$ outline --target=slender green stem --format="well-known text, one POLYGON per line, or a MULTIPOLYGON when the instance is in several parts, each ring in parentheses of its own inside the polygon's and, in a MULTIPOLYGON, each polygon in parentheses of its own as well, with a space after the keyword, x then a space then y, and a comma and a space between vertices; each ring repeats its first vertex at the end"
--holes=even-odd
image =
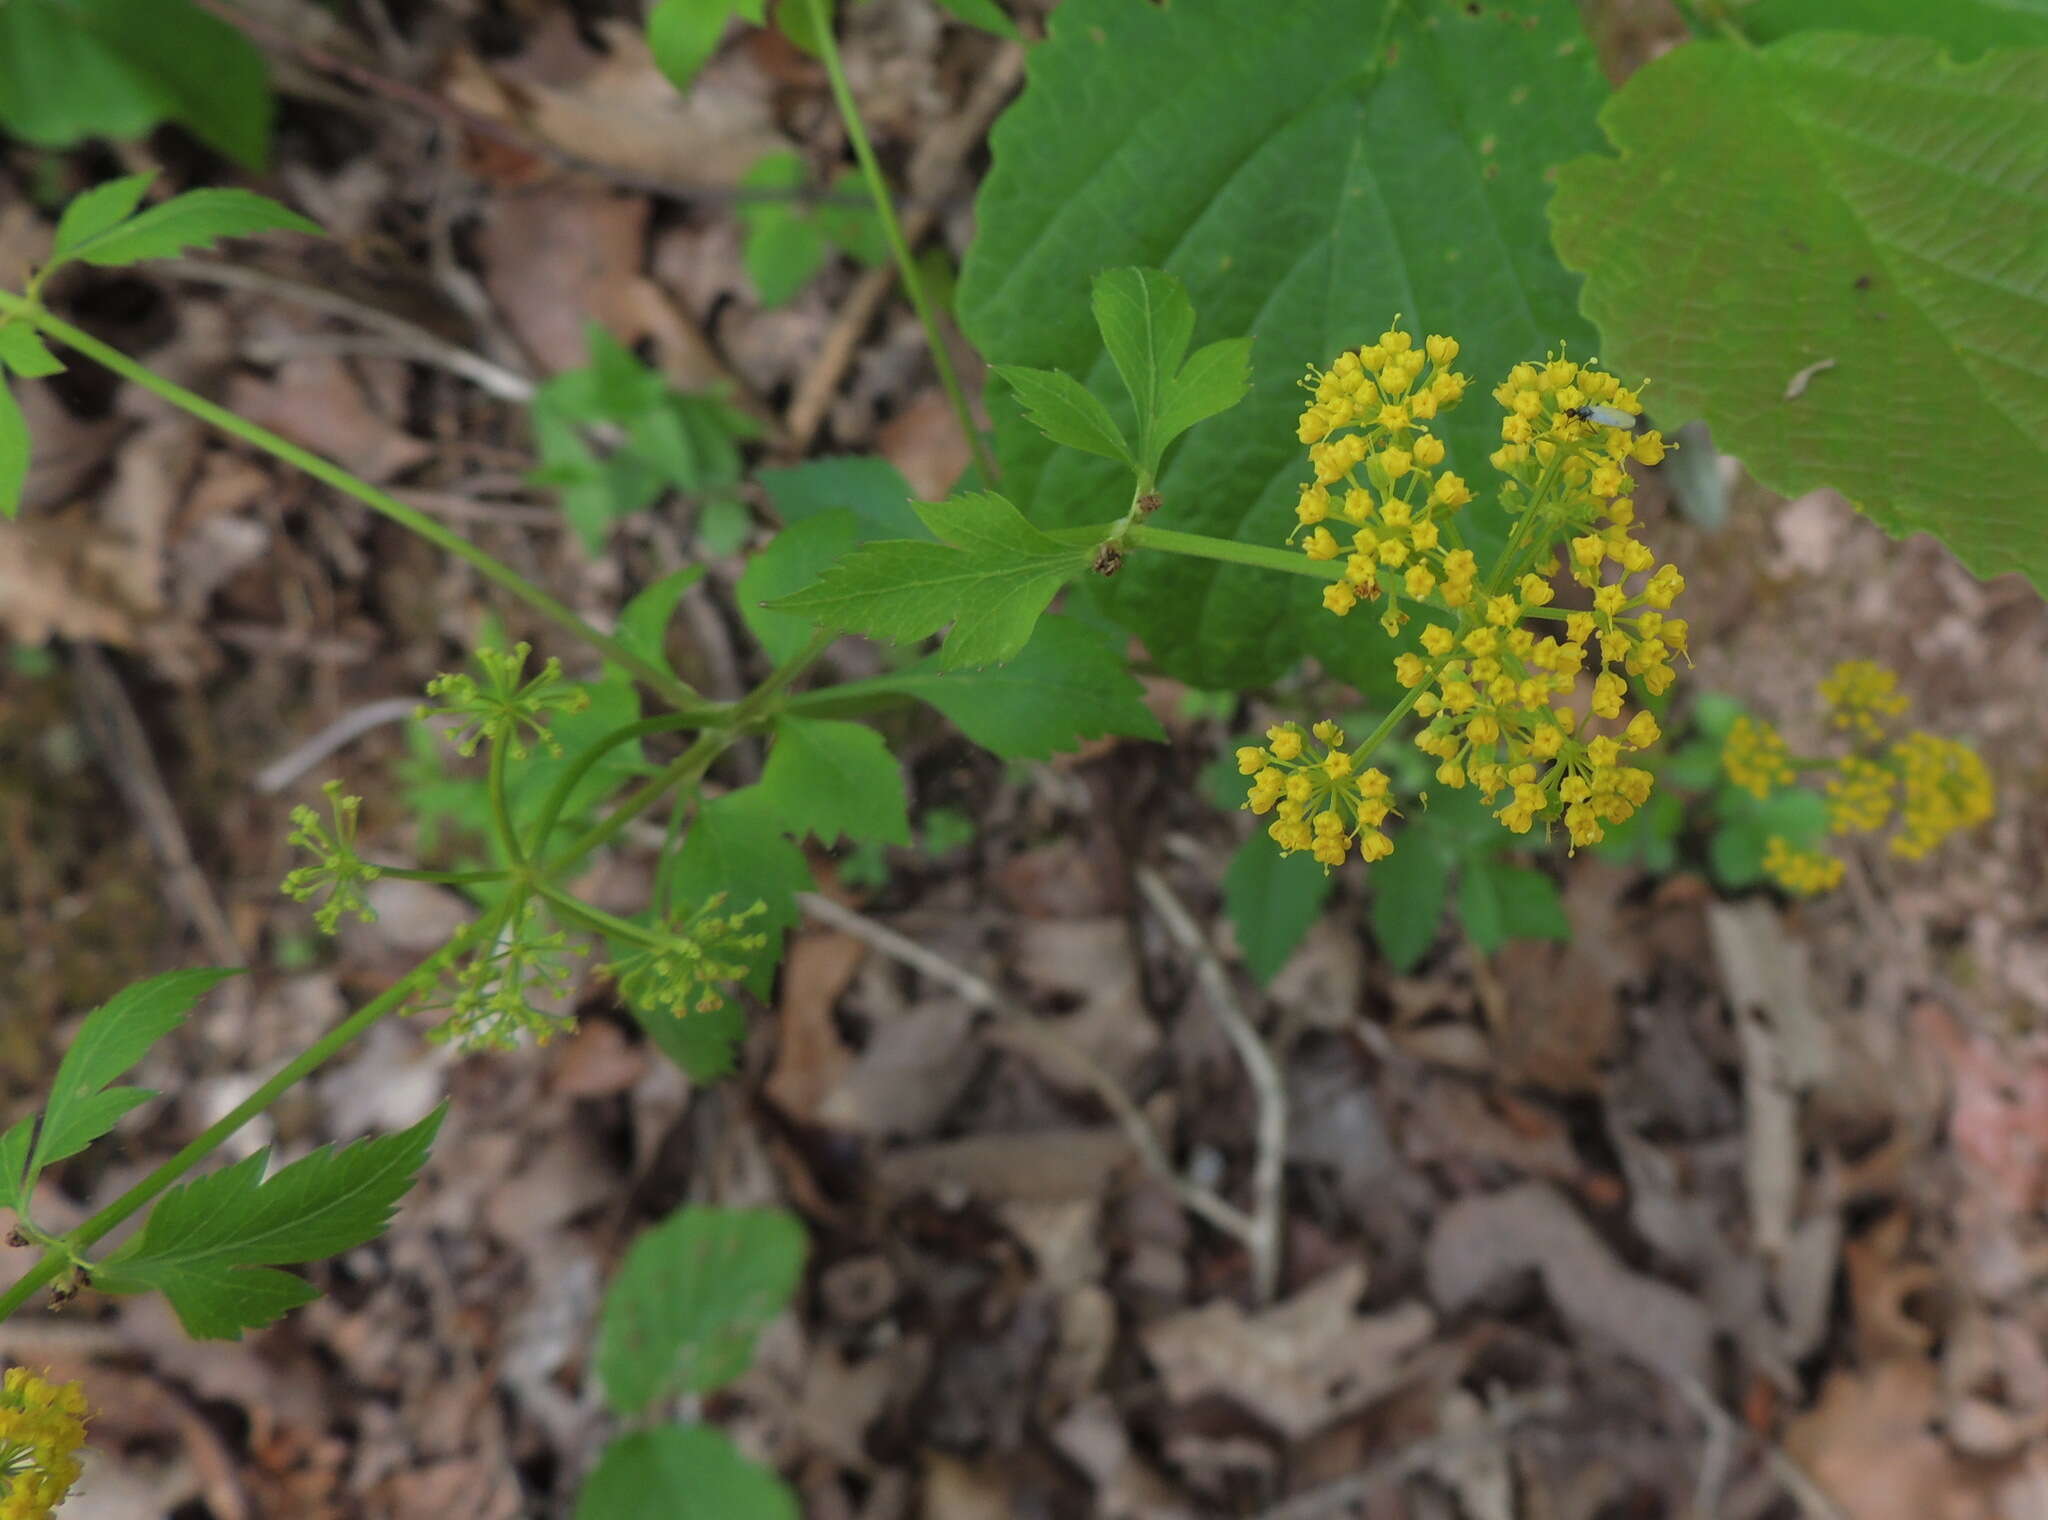
MULTIPOLYGON (((86 1249, 166 1191, 254 1117, 386 1015, 402 1007, 417 990, 430 983, 467 940, 456 940, 429 957, 379 997, 364 1006, 294 1058, 235 1107, 119 1197, 66 1235, 71 1253, 86 1249)), ((0 1320, 5 1320, 41 1288, 62 1274, 70 1259, 67 1254, 46 1253, 38 1263, 0 1295, 0 1320)))
POLYGON ((1430 681, 1452 656, 1442 656, 1432 662, 1423 680, 1410 690, 1352 753, 1357 758, 1367 757, 1376 751, 1429 687, 1430 681))
POLYGON ((442 871, 424 869, 377 866, 379 877, 457 886, 481 885, 508 881, 512 873, 502 870, 442 871))
POLYGON ((505 771, 510 742, 504 737, 492 742, 487 777, 487 793, 496 830, 500 837, 501 846, 515 870, 524 866, 526 858, 510 810, 505 771))
POLYGON ((651 949, 668 944, 667 937, 587 904, 570 893, 543 882, 536 889, 537 895, 546 900, 561 918, 587 931, 620 939, 651 949))
POLYGON ((549 879, 558 878, 567 867, 611 839, 676 786, 699 778, 723 750, 752 729, 778 704, 781 692, 817 659, 838 635, 826 630, 815 630, 805 646, 775 669, 757 689, 733 707, 727 725, 703 735, 658 774, 640 787, 613 811, 547 861, 540 874, 549 879))
POLYGON ((1265 569, 1332 582, 1343 578, 1345 567, 1340 560, 1319 561, 1310 559, 1299 551, 1251 544, 1162 528, 1143 523, 1132 523, 1126 531, 1123 542, 1127 548, 1143 548, 1265 569))
POLYGON ((669 714, 643 720, 613 730, 582 751, 575 762, 558 780, 546 798, 534 828, 531 849, 533 855, 540 856, 570 796, 600 761, 619 746, 653 734, 689 728, 708 726, 702 712, 686 714, 669 714))
POLYGON ((591 625, 571 609, 509 567, 436 520, 363 481, 336 464, 160 376, 124 354, 14 293, 0 291, 0 314, 24 318, 42 332, 216 428, 295 467, 374 510, 472 567, 563 631, 596 650, 676 706, 696 704, 699 695, 677 677, 591 625))
POLYGON ((921 323, 940 379, 984 482, 992 487, 998 480, 998 469, 976 424, 953 365, 942 328, 915 265, 911 251, 893 207, 889 191, 843 69, 827 0, 804 0, 831 84, 833 94, 896 264, 899 276, 921 323))

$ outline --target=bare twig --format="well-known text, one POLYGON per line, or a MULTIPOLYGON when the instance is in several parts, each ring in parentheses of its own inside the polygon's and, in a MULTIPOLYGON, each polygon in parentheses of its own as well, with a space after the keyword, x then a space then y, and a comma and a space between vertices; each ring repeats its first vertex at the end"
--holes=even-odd
MULTIPOLYGON (((937 196, 953 178, 1009 98, 1023 72, 1024 50, 1012 44, 997 53, 959 114, 925 142, 910 166, 908 178, 915 199, 902 214, 904 240, 915 249, 937 224, 937 196)), ((791 447, 799 454, 807 451, 859 346, 897 278, 893 263, 864 271, 843 304, 813 363, 807 366, 786 413, 786 430, 791 447)))
POLYGON ((531 402, 537 386, 531 378, 450 341, 409 320, 328 288, 270 273, 263 269, 207 260, 175 259, 157 261, 152 268, 185 279, 278 296, 305 308, 347 320, 383 336, 403 355, 451 371, 497 398, 517 403, 531 402))
POLYGON ((1294 1497, 1263 1512, 1257 1520, 1330 1520, 1353 1513, 1357 1504, 1374 1493, 1430 1469, 1473 1448, 1501 1441, 1512 1427, 1563 1413, 1571 1403, 1561 1389, 1542 1389, 1528 1395, 1501 1398, 1488 1407, 1477 1422, 1414 1443, 1369 1466, 1294 1497))
POLYGON ((280 793, 332 754, 374 728, 409 717, 421 706, 417 696, 383 699, 359 706, 344 714, 303 743, 259 771, 252 782, 257 791, 269 795, 280 793))
POLYGON ((1257 1117, 1252 1185, 1254 1234, 1247 1244, 1251 1252, 1256 1300, 1270 1303, 1277 1292, 1280 1273, 1283 1172, 1286 1148, 1288 1115, 1284 1082, 1270 1050, 1242 1006, 1225 967, 1191 915, 1162 877, 1143 865, 1135 873, 1138 886, 1171 935, 1194 960, 1197 978, 1252 1082, 1257 1117))
POLYGON ((1716 1432, 1723 1441, 1742 1440, 1757 1447, 1778 1482, 1811 1520, 1850 1520, 1847 1514, 1781 1446, 1757 1434, 1720 1404, 1697 1377, 1665 1374, 1707 1425, 1711 1436, 1716 1432))
POLYGON ((1173 1189, 1183 1206, 1255 1251, 1253 1219, 1223 1198, 1180 1174, 1174 1167, 1153 1127, 1116 1079, 1075 1042, 1011 1004, 987 981, 937 955, 904 936, 825 896, 804 892, 797 899, 806 914, 865 943, 952 990, 1002 1021, 988 1033, 993 1042, 1021 1053, 1055 1061, 1081 1078, 1108 1108, 1147 1167, 1173 1189))
POLYGON ((246 961, 220 904, 194 858, 179 813, 165 785, 146 734, 121 681, 95 645, 74 645, 70 659, 83 724, 99 753, 101 762, 136 818, 166 878, 171 897, 183 907, 187 921, 205 943, 208 956, 221 966, 241 966, 246 961))

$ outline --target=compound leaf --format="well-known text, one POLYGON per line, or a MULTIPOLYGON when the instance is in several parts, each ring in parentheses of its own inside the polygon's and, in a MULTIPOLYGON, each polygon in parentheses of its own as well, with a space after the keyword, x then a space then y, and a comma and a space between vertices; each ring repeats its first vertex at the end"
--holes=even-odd
POLYGON ((32 1174, 79 1151, 112 1129, 121 1116, 156 1094, 141 1088, 109 1086, 137 1064, 155 1043, 181 1023, 195 1002, 220 981, 239 973, 232 969, 198 968, 167 973, 126 986, 85 1018, 58 1067, 29 1169, 32 1174))
POLYGON ((322 235, 320 226, 270 199, 245 190, 214 188, 189 191, 79 240, 63 257, 105 267, 122 266, 150 259, 175 256, 189 248, 209 248, 223 237, 244 236, 271 230, 287 230, 322 235))
POLYGON ((1240 845, 1227 870, 1224 883, 1224 900, 1245 965, 1262 985, 1270 982, 1313 926, 1334 886, 1335 877, 1306 852, 1284 855, 1262 829, 1252 834, 1240 845))
POLYGON ((1995 47, 2048 47, 2048 4, 2041 0, 1946 0, 1936 7, 1921 0, 1761 0, 1741 10, 1739 24, 1744 34, 1759 43, 1773 41, 1800 31, 1829 30, 1928 38, 1943 45, 1961 63, 1995 47))
MULTIPOLYGON (((1516 0, 1472 8, 1457 0, 1312 0, 1279 8, 1228 0, 1068 0, 1049 15, 1049 39, 1032 48, 1027 88, 997 124, 957 306, 966 333, 992 362, 1064 371, 1107 400, 1119 366, 1078 297, 1106 266, 1153 266, 1179 278, 1198 316, 1191 344, 1251 335, 1259 358, 1244 402, 1184 437, 1159 475, 1160 526, 1273 545, 1285 539, 1307 463, 1296 435, 1302 367, 1377 337, 1397 311, 1414 331, 1452 333, 1464 346, 1457 366, 1478 381, 1464 405, 1442 419, 1457 470, 1481 485, 1500 424, 1484 393, 1510 364, 1567 343, 1576 355, 1596 350, 1569 276, 1546 247, 1547 170, 1598 146, 1595 113, 1607 90, 1570 5, 1516 0), (1133 59, 1172 89, 1134 86, 1133 59)), ((1249 568, 1140 552, 1098 588, 1105 611, 1138 634, 1168 672, 1205 690, 1267 684, 1309 652, 1346 675, 1386 663, 1388 644, 1249 568)), ((1123 510, 1129 487, 1117 465, 1054 446, 1001 396, 996 401, 1004 487, 1048 529, 1101 521, 1123 510)), ((1136 409, 1116 394, 1109 411, 1136 438, 1136 409)))
POLYGON ((1093 548, 1061 542, 1031 525, 1001 496, 985 493, 918 505, 919 518, 944 542, 883 541, 867 544, 834 566, 814 586, 770 604, 774 610, 804 614, 822 626, 900 643, 925 637, 952 623, 953 629, 939 657, 946 670, 1009 660, 1026 644, 1042 612, 1062 586, 1092 564, 1093 548))
POLYGON ((188 1335, 202 1339, 239 1339, 243 1330, 267 1325, 290 1309, 318 1297, 311 1285, 274 1267, 332 1256, 371 1239, 387 1226, 398 1201, 414 1182, 445 1112, 445 1105, 404 1130, 338 1148, 322 1147, 265 1179, 269 1148, 200 1180, 174 1188, 161 1197, 140 1234, 106 1261, 95 1275, 95 1284, 116 1294, 156 1289, 165 1293, 188 1335))
POLYGON ((1983 577, 2018 570, 2048 589, 2048 517, 2039 509, 2048 445, 2048 51, 2003 51, 1959 67, 1922 39, 1804 32, 1762 49, 1690 43, 1638 72, 1602 115, 1620 155, 1575 161, 1562 174, 1552 215, 1560 254, 1587 276, 1583 308, 1603 331, 1602 357, 1615 368, 1654 376, 1653 405, 1710 422, 1718 445, 1741 457, 1758 480, 1788 496, 1832 485, 1893 535, 1929 530, 1983 577), (1900 376, 1912 376, 1910 422, 1899 413, 1900 376))
POLYGON ((61 260, 81 244, 125 220, 134 213, 155 177, 153 171, 110 180, 74 197, 61 215, 53 237, 52 256, 61 260))

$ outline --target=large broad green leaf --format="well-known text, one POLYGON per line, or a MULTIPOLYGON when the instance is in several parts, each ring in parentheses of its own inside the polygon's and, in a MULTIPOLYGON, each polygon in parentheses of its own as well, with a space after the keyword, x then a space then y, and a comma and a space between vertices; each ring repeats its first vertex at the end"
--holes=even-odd
POLYGON ((262 54, 241 32, 187 0, 11 0, 0 6, 0 125, 28 140, 49 147, 64 147, 90 136, 136 137, 163 120, 175 120, 213 147, 252 168, 260 168, 266 154, 272 109, 262 54))
POLYGON ((811 835, 830 847, 841 837, 902 845, 911 843, 902 767, 878 731, 861 723, 784 716, 776 724, 774 740, 756 790, 778 825, 794 836, 811 835))
POLYGON ((575 1520, 800 1520, 795 1495, 774 1473, 745 1458, 722 1432, 707 1426, 664 1425, 620 1437, 607 1447, 579 1493, 575 1520))
POLYGON ((690 1206, 638 1236, 607 1293, 599 1327, 596 1365, 613 1411, 629 1418, 674 1395, 708 1393, 737 1378, 750 1364, 758 1331, 786 1307, 801 1277, 806 1248, 805 1230, 793 1215, 777 1210, 690 1206))
MULTIPOLYGON (((1090 310, 1091 280, 1103 270, 1131 264, 1167 270, 1184 281, 1196 315, 1192 346, 1252 334, 1252 390, 1243 403, 1185 434, 1161 476, 1159 525, 1274 545, 1286 537, 1307 463, 1295 433, 1303 367, 1375 338, 1398 311, 1416 332, 1450 332, 1465 345, 1458 366, 1482 381, 1443 428, 1462 474, 1483 487, 1499 421, 1484 393, 1508 364, 1568 341, 1581 354, 1593 346, 1575 307, 1576 283, 1549 254, 1543 211, 1549 169, 1598 145, 1594 116, 1605 90, 1568 4, 1465 5, 1451 0, 1311 0, 1283 7, 1222 0, 1069 0, 1051 15, 1049 40, 1033 51, 1028 87, 992 133, 994 164, 976 203, 980 228, 959 289, 962 324, 990 361, 1066 371, 1104 401, 1130 437, 1135 415, 1090 310)), ((1245 568, 1139 553, 1101 590, 1114 616, 1141 635, 1163 667, 1198 686, 1237 687, 1269 681, 1312 648, 1340 671, 1378 663, 1390 652, 1370 618, 1332 619, 1312 587, 1245 568)), ((1004 489, 1044 527, 1113 519, 1129 504, 1129 474, 1116 464, 1056 449, 1010 405, 999 423, 1004 489)))
POLYGON ((1755 41, 1773 41, 1800 31, 1837 30, 1877 35, 1920 36, 1944 44, 1958 61, 1967 61, 1996 46, 2048 46, 2048 0, 1907 0, 1763 0, 1740 11, 1738 22, 1744 33, 1755 41))
POLYGON ((1552 217, 1564 260, 1587 273, 1584 309, 1600 328, 1609 365, 1654 376, 1653 409, 1708 420, 1720 446, 1741 457, 1761 482, 1787 495, 1833 485, 1889 532, 1932 531, 1981 576, 2017 570, 2048 587, 2048 177, 2048 52, 2001 52, 1959 68, 1927 41, 1805 32, 1763 49, 1689 44, 1639 72, 1602 115, 1621 157, 1579 160, 1562 173, 1552 217))

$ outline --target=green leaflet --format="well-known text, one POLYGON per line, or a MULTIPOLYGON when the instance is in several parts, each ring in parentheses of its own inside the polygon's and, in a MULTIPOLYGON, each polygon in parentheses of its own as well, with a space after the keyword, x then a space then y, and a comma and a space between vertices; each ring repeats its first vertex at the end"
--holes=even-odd
POLYGON ((2039 503, 2048 468, 2048 51, 2005 52, 1959 67, 1924 40, 1805 32, 1763 49, 1691 43, 1637 73, 1602 116, 1621 157, 1584 158, 1564 170, 1552 214, 1560 253, 1587 276, 1584 309, 1600 326, 1609 365, 1654 376, 1651 405, 1674 416, 1701 416, 1762 483, 1788 496, 1832 485, 1892 534, 1932 531, 1980 576, 2017 570, 2048 587, 2048 518, 2039 503))
POLYGON ((309 1283, 274 1267, 332 1256, 371 1239, 386 1227, 399 1199, 414 1184, 445 1111, 444 1105, 405 1130, 339 1148, 322 1147, 266 1179, 268 1147, 205 1178, 173 1188, 159 1199, 142 1231, 100 1265, 94 1284, 111 1293, 132 1293, 154 1288, 165 1292, 187 1333, 195 1338, 239 1339, 243 1330, 263 1326, 319 1295, 309 1283))
POLYGON ((911 841, 902 768, 879 733, 865 724, 784 716, 776 725, 775 738, 757 787, 763 803, 788 833, 812 835, 829 847, 841 838, 904 845, 911 841))
POLYGON ((766 1323, 785 1308, 800 1279, 807 1246, 804 1230, 794 1216, 780 1210, 720 1208, 688 1206, 637 1237, 608 1292, 598 1330, 595 1364, 614 1412, 630 1417, 679 1394, 709 1393, 740 1375, 751 1362, 755 1338, 766 1323))
MULTIPOLYGON (((1476 16, 1454 0, 1315 0, 1280 8, 1225 0, 1069 0, 1050 16, 1050 39, 1033 50, 1027 88, 992 133, 994 164, 976 200, 979 232, 962 277, 958 309, 966 331, 990 361, 1069 373, 1106 404, 1128 438, 1136 418, 1082 295, 1104 267, 1149 264, 1180 278, 1198 315, 1189 343, 1251 334, 1257 359, 1246 401, 1184 437, 1160 475, 1161 526, 1268 544, 1284 541, 1306 462, 1295 432, 1303 367, 1377 336, 1398 311, 1417 332, 1451 332, 1465 345, 1458 366, 1480 382, 1445 427, 1459 468, 1483 493, 1499 420, 1484 392, 1509 364, 1565 342, 1581 355, 1595 347, 1575 308, 1576 282, 1550 254, 1543 214, 1549 168, 1598 145, 1594 115, 1606 91, 1568 5, 1488 3, 1476 16)), ((1240 688, 1269 681, 1309 652, 1353 677, 1391 656, 1370 620, 1330 618, 1311 588, 1281 588, 1268 573, 1174 556, 1138 554, 1097 590, 1110 613, 1140 635, 1166 670, 1199 686, 1240 688)), ((1045 527, 1111 520, 1129 503, 1129 481, 1118 465, 1059 450, 998 397, 1005 489, 1045 527)))
POLYGON ((986 492, 917 506, 919 517, 943 543, 891 540, 867 543, 833 567, 815 585, 769 604, 772 610, 805 615, 821 626, 899 643, 923 638, 950 624, 952 629, 939 658, 943 668, 952 669, 1006 661, 1024 647, 1046 606, 1061 587, 1092 565, 1094 549, 1062 542, 1031 526, 1004 497, 986 492))
POLYGON ((607 1447, 579 1493, 575 1520, 800 1520, 796 1497, 775 1474, 744 1457, 723 1433, 709 1426, 663 1425, 618 1438, 607 1447))

